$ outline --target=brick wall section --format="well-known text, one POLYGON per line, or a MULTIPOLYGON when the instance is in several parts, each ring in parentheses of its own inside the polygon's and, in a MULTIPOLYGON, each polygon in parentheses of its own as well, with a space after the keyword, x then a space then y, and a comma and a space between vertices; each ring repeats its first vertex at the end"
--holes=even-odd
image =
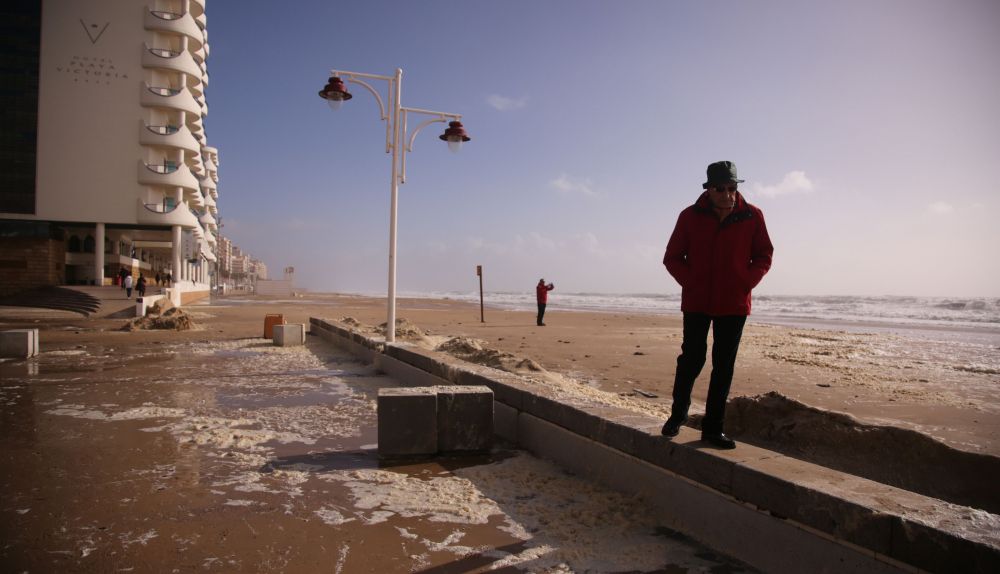
POLYGON ((0 238, 0 297, 39 287, 61 285, 65 282, 65 241, 44 238, 0 238))

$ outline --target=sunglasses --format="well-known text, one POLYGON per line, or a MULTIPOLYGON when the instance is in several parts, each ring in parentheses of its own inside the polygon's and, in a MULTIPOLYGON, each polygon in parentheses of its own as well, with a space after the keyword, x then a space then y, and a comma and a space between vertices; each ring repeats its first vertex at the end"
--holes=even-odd
POLYGON ((728 186, 717 186, 710 188, 714 191, 720 193, 734 193, 738 190, 736 185, 730 185, 728 186))

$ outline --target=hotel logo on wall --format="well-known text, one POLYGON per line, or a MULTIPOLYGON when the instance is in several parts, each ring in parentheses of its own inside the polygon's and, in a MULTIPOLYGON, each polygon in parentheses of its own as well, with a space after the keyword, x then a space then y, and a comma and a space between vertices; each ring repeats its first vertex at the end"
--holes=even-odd
MULTIPOLYGON (((129 80, 127 72, 117 70, 112 58, 78 54, 70 57, 66 64, 57 66, 55 71, 71 76, 74 83, 97 85, 111 85, 114 80, 129 80)), ((110 22, 100 23, 89 23, 80 18, 79 22, 88 41, 91 46, 96 46, 110 26, 110 22)))

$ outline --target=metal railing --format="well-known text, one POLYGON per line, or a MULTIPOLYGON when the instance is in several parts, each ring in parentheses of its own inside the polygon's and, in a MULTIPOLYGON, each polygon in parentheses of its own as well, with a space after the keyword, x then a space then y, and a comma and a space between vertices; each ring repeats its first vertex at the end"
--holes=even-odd
POLYGON ((175 134, 179 132, 179 127, 172 125, 146 125, 146 129, 153 133, 160 135, 170 135, 175 134))
POLYGON ((168 21, 178 20, 185 15, 182 13, 177 13, 166 11, 151 10, 150 13, 154 16, 160 19, 168 21))
POLYGON ((176 172, 180 167, 176 164, 152 164, 144 163, 147 169, 155 173, 162 174, 168 174, 176 172))
POLYGON ((174 58, 180 55, 182 52, 163 48, 146 48, 150 53, 156 56, 163 58, 174 58))
POLYGON ((181 89, 176 89, 168 87, 156 86, 147 86, 147 90, 154 94, 166 97, 175 96, 181 93, 181 89))

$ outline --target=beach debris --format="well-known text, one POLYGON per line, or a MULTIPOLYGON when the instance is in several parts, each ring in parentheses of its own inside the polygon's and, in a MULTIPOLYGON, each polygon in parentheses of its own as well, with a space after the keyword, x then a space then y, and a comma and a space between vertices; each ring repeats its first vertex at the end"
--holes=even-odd
POLYGON ((827 383, 817 383, 817 385, 818 387, 829 388, 831 387, 831 384, 827 383))
POLYGON ((465 337, 456 337, 447 340, 436 347, 435 350, 449 354, 457 358, 470 362, 514 373, 522 372, 545 373, 546 371, 540 364, 530 358, 518 357, 509 353, 502 352, 488 347, 484 341, 465 337))
POLYGON ((642 390, 643 389, 633 388, 633 392, 647 398, 658 398, 659 395, 654 393, 642 390))
POLYGON ((351 327, 362 327, 362 323, 356 319, 350 316, 346 316, 338 320, 341 323, 347 325, 351 327))
POLYGON ((196 324, 188 314, 181 309, 172 306, 161 314, 157 314, 147 313, 146 316, 134 319, 125 324, 121 329, 123 331, 152 330, 174 330, 178 331, 187 330, 192 330, 197 328, 196 324))
MULTIPOLYGON (((396 327, 395 332, 398 337, 406 339, 417 340, 421 340, 426 337, 426 333, 416 325, 404 318, 397 318, 395 321, 396 327)), ((376 332, 384 336, 387 331, 387 323, 382 323, 377 327, 376 332)))

